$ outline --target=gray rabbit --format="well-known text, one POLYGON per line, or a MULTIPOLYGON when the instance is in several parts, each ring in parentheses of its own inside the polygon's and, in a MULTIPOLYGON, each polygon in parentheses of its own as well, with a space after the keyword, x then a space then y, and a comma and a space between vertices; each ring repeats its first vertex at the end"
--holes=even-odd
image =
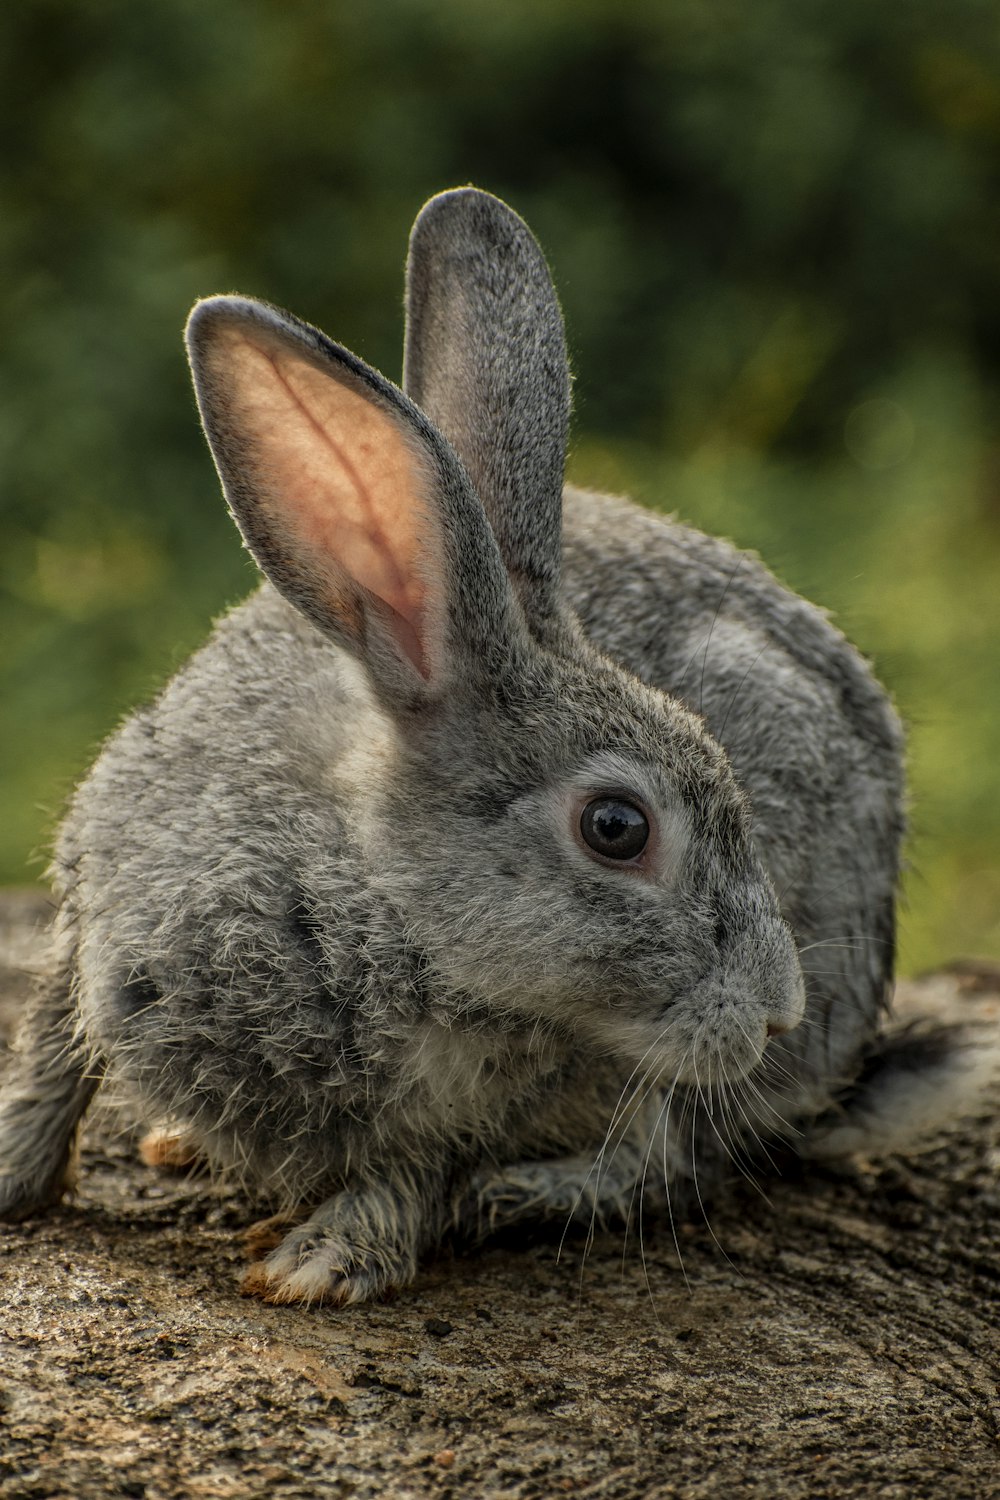
POLYGON ((232 513, 266 578, 150 706, 115 733, 76 795, 57 842, 52 966, 9 1063, 0 1106, 0 1216, 16 1218, 57 1200, 66 1187, 78 1121, 104 1077, 209 1161, 304 1218, 247 1277, 245 1288, 272 1301, 362 1301, 410 1281, 421 1254, 454 1229, 473 1238, 526 1219, 624 1219, 638 1196, 676 1199, 780 1142, 810 1156, 887 1148, 955 1113, 978 1066, 964 1033, 880 1034, 892 973, 903 786, 900 726, 864 662, 818 610, 782 588, 754 558, 616 498, 562 489, 570 388, 561 315, 544 260, 526 225, 494 197, 464 188, 432 198, 415 222, 408 265, 404 393, 318 331, 269 306, 236 296, 196 305, 186 334, 202 419, 232 513))

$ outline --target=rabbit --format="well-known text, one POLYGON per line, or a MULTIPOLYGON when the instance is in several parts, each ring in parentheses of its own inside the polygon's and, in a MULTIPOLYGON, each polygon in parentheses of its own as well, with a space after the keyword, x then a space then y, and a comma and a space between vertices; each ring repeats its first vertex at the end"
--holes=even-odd
POLYGON ((776 1145, 809 1158, 888 1148, 954 1115, 982 1066, 964 1031, 886 1032, 904 797, 901 725, 866 663, 820 611, 780 586, 756 559, 625 500, 563 487, 571 390, 562 317, 543 254, 526 225, 496 197, 468 187, 431 198, 410 237, 403 390, 312 327, 261 301, 222 295, 195 304, 186 334, 200 414, 230 510, 264 578, 160 694, 113 735, 74 797, 58 836, 52 873, 58 902, 48 971, 8 1063, 0 1097, 0 1217, 17 1219, 55 1202, 70 1184, 77 1124, 104 1079, 177 1140, 300 1220, 246 1274, 243 1291, 272 1302, 359 1303, 409 1284, 425 1254, 453 1232, 473 1239, 532 1221, 626 1221, 637 1200, 674 1206, 776 1145))

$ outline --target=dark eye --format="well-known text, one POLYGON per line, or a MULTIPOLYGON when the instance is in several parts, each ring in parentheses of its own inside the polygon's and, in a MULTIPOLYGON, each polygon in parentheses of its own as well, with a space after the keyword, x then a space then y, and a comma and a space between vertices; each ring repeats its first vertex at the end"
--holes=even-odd
POLYGON ((583 838, 589 847, 606 858, 617 860, 631 860, 642 852, 649 839, 649 824, 643 812, 633 804, 616 798, 599 798, 588 803, 582 813, 580 827, 583 838))

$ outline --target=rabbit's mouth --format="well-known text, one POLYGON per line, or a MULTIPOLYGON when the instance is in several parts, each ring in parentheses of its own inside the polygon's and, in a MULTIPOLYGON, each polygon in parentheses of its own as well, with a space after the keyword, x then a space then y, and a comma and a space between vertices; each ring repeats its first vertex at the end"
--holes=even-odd
POLYGON ((797 967, 780 988, 763 988, 747 979, 706 978, 673 1003, 655 1021, 619 1014, 600 1018, 598 1026, 607 1025, 600 1041, 667 1083, 706 1089, 739 1081, 760 1066, 770 1040, 792 1031, 803 1017, 805 999, 802 979, 797 967))

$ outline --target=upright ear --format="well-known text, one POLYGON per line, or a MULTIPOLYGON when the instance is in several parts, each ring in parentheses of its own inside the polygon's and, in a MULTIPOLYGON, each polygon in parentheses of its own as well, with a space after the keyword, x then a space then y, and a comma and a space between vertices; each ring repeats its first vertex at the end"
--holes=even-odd
POLYGON ((439 696, 467 670, 467 660, 488 658, 505 638, 511 605, 508 581, 485 515, 453 453, 413 404, 379 374, 308 326, 262 303, 238 297, 214 297, 196 304, 189 320, 186 338, 202 420, 230 507, 249 549, 271 581, 289 601, 363 661, 378 693, 389 707, 417 706, 439 696))
POLYGON ((512 581, 530 620, 542 623, 556 608, 560 573, 562 492, 570 401, 569 375, 562 316, 544 257, 526 224, 496 197, 466 187, 437 195, 424 206, 412 230, 407 271, 404 388, 456 449, 484 505, 512 581))

